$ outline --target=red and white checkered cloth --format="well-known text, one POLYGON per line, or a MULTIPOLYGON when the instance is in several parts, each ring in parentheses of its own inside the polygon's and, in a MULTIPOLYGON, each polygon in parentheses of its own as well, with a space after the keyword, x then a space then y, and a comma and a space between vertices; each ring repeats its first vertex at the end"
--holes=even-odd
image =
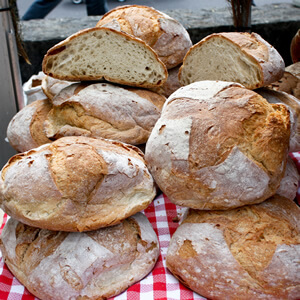
MULTIPOLYGON (((177 228, 179 224, 178 222, 184 213, 185 209, 181 207, 177 206, 170 202, 167 196, 160 194, 144 212, 152 225, 158 237, 160 246, 161 253, 157 262, 153 270, 149 275, 139 282, 128 288, 126 291, 111 299, 118 300, 187 300, 205 299, 182 285, 166 268, 165 260, 167 251, 171 237, 177 228)), ((22 284, 13 276, 4 263, 0 251, 0 300, 38 300, 26 290, 22 284)), ((300 172, 300 152, 290 154, 300 172)), ((297 201, 300 205, 300 188, 297 194, 297 201)), ((1 232, 7 219, 7 215, 4 215, 4 221, 0 231, 1 232)))

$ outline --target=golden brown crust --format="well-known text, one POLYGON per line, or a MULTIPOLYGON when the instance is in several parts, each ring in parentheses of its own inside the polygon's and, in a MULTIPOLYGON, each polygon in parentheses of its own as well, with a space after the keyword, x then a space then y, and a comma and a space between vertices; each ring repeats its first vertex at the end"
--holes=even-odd
POLYGON ((0 181, 0 198, 3 210, 13 217, 28 225, 53 230, 76 231, 85 231, 113 225, 119 223, 124 219, 147 207, 155 197, 156 191, 153 180, 145 165, 141 151, 122 143, 106 140, 81 137, 65 137, 54 142, 15 156, 11 158, 2 170, 0 181))
POLYGON ((211 299, 248 299, 252 298, 259 299, 296 299, 299 294, 300 283, 298 259, 300 248, 300 239, 299 224, 300 210, 294 202, 279 196, 275 196, 259 205, 253 205, 226 211, 201 211, 191 210, 172 238, 168 252, 166 262, 169 269, 179 280, 201 295, 211 299))

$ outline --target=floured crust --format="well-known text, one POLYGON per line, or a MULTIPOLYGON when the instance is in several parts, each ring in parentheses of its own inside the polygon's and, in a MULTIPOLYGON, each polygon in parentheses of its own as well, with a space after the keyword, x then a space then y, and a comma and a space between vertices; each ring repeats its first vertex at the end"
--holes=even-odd
POLYGON ((293 202, 280 196, 276 196, 258 205, 253 205, 226 211, 200 211, 190 210, 189 214, 172 237, 166 259, 167 268, 184 284, 201 295, 210 299, 298 299, 300 288, 299 262, 300 248, 299 219, 300 215, 299 207, 293 202))
POLYGON ((147 207, 155 197, 156 191, 153 180, 145 164, 142 152, 133 146, 114 141, 81 137, 63 137, 52 143, 12 157, 3 168, 0 174, 0 194, 1 206, 7 214, 28 225, 51 230, 78 231, 85 231, 113 225, 119 223, 124 219, 147 207))
POLYGON ((142 213, 139 213, 114 226, 84 233, 55 232, 31 227, 23 224, 11 218, 6 224, 1 237, 0 246, 5 262, 18 280, 33 294, 41 299, 54 299, 58 300, 75 299, 105 299, 120 293, 147 275, 153 268, 159 255, 159 244, 155 233, 148 220, 142 213))
POLYGON ((41 84, 42 89, 45 94, 51 100, 64 88, 72 84, 74 82, 60 80, 49 76, 45 76, 42 81, 41 84))
POLYGON ((177 21, 169 16, 151 7, 140 5, 126 5, 124 6, 116 7, 105 14, 99 21, 96 26, 113 26, 117 29, 125 32, 143 40, 151 47, 155 50, 159 57, 169 70, 182 63, 184 57, 189 48, 193 45, 188 33, 184 27, 177 21))
POLYGON ((268 43, 256 33, 225 32, 223 33, 215 33, 206 37, 196 44, 191 47, 184 59, 183 64, 179 72, 179 80, 182 85, 187 85, 193 82, 201 80, 220 80, 237 82, 242 84, 249 89, 255 89, 267 85, 280 79, 283 75, 285 66, 282 58, 275 48, 268 43))
POLYGON ((58 79, 74 81, 105 80, 116 83, 132 86, 136 86, 146 88, 150 88, 162 85, 167 80, 167 70, 164 64, 160 60, 154 50, 141 40, 125 33, 110 28, 98 27, 81 30, 48 50, 43 60, 42 69, 45 74, 58 79))
POLYGON ((46 134, 49 139, 55 140, 63 136, 69 136, 73 135, 80 136, 99 137, 111 139, 135 145, 144 144, 147 140, 151 132, 153 127, 160 115, 162 107, 165 101, 165 97, 153 92, 143 89, 123 87, 107 83, 76 83, 62 90, 53 100, 53 107, 49 113, 45 122, 45 126, 46 134))
POLYGON ((289 114, 287 109, 284 105, 270 104, 258 94, 235 83, 207 81, 202 81, 181 88, 171 95, 165 104, 160 118, 155 125, 146 145, 145 157, 149 168, 157 184, 173 203, 198 209, 226 209, 264 201, 276 192, 284 173, 289 144, 290 128, 289 114))
POLYGON ((44 126, 43 124, 49 111, 51 110, 52 106, 48 98, 43 100, 37 100, 26 106, 15 115, 10 122, 7 129, 7 137, 11 146, 18 152, 23 152, 39 146, 43 144, 51 142, 47 137, 44 131, 44 126))

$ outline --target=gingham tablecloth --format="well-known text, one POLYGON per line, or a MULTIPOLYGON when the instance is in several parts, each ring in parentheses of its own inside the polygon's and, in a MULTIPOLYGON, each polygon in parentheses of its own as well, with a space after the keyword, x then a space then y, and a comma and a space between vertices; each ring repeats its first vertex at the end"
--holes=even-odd
MULTIPOLYGON (((168 198, 164 195, 160 193, 147 209, 143 211, 152 225, 158 237, 161 253, 157 262, 151 273, 141 281, 128 288, 124 293, 110 299, 119 300, 187 300, 205 299, 182 285, 166 268, 165 260, 167 251, 171 237, 179 225, 179 221, 185 212, 185 208, 177 206, 170 202, 168 198)), ((0 300, 38 300, 24 288, 24 286, 13 276, 4 263, 0 251, 0 300)), ((300 172, 300 152, 290 154, 300 172)), ((3 223, 0 230, 0 235, 8 216, 5 213, 3 223)), ((296 200, 300 205, 300 189, 298 189, 296 200)))

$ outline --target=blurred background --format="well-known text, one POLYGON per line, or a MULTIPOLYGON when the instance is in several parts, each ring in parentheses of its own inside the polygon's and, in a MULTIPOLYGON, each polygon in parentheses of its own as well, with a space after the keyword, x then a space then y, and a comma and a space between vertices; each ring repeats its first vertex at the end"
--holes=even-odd
MULTIPOLYGON (((151 6, 159 10, 186 9, 209 9, 227 7, 229 6, 229 2, 226 0, 162 0, 127 0, 123 1, 113 0, 107 0, 108 8, 111 9, 117 6, 124 5, 130 5, 135 4, 151 6)), ((76 2, 80 2, 80 4, 75 4, 70 0, 63 0, 50 14, 46 16, 47 19, 52 18, 58 18, 71 17, 78 18, 86 16, 86 9, 85 5, 84 0, 73 0, 76 2)), ((18 0, 17 3, 20 16, 21 18, 27 9, 31 4, 34 0, 18 0)), ((275 3, 292 3, 293 0, 254 0, 255 5, 258 6, 275 3)))

